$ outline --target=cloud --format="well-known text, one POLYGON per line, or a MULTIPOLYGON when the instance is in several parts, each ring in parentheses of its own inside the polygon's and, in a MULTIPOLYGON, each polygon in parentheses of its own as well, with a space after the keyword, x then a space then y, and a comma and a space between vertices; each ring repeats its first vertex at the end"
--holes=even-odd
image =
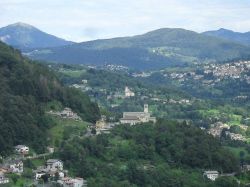
POLYGON ((217 29, 223 27, 238 31, 250 31, 250 1, 246 0, 237 1, 233 0, 202 0, 198 1, 194 0, 114 0, 48 0, 39 1, 29 0, 0 0, 0 26, 4 26, 19 21, 31 24, 47 32, 70 40, 79 41, 130 35, 141 34, 147 31, 164 27, 179 27, 201 32, 206 30, 217 29))

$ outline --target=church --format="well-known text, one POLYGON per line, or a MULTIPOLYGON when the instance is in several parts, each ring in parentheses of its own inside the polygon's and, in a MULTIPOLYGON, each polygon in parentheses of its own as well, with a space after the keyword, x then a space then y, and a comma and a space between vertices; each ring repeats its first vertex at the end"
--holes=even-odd
POLYGON ((126 85, 125 90, 125 97, 134 97, 135 95, 134 91, 133 93, 126 85))
POLYGON ((120 123, 123 124, 127 124, 134 125, 139 123, 143 123, 150 122, 150 121, 155 123, 156 122, 156 118, 155 117, 151 117, 151 116, 149 112, 148 106, 146 103, 144 106, 144 112, 124 112, 123 114, 123 118, 120 119, 120 123))

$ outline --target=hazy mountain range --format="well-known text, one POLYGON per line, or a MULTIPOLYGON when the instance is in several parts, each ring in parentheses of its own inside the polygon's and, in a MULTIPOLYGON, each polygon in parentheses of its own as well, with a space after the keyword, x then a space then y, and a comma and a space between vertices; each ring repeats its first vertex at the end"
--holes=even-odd
POLYGON ((68 45, 72 44, 74 42, 67 41, 63 39, 54 36, 46 33, 28 24, 22 23, 19 22, 2 28, 0 30, 0 40, 6 43, 15 47, 23 50, 29 48, 41 48, 52 47, 68 45))
POLYGON ((78 43, 69 42, 47 34, 29 25, 21 23, 17 23, 0 29, 0 36, 1 40, 26 52, 26 55, 34 59, 60 63, 97 65, 112 64, 121 65, 137 69, 151 69, 162 68, 170 66, 208 62, 218 62, 225 61, 237 58, 245 58, 250 56, 249 37, 249 33, 238 33, 223 29, 216 31, 210 31, 203 33, 197 33, 189 30, 165 28, 149 32, 145 34, 131 37, 124 37, 100 40, 78 43))
POLYGON ((241 43, 241 44, 250 46, 250 32, 243 33, 231 31, 232 30, 222 29, 224 28, 214 31, 209 31, 202 33, 204 34, 217 37, 220 38, 226 39, 231 41, 235 41, 236 42, 241 43))

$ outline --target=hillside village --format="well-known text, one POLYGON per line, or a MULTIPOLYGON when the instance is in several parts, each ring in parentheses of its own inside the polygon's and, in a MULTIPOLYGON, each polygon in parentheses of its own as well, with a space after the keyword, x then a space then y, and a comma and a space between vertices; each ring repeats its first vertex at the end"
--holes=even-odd
POLYGON ((246 81, 249 85, 250 83, 250 74, 249 76, 250 68, 250 61, 237 61, 239 62, 234 62, 222 64, 209 64, 204 66, 200 66, 202 67, 196 71, 183 72, 164 73, 164 76, 180 82, 189 81, 187 80, 193 79, 191 80, 201 81, 202 84, 210 86, 213 86, 218 83, 226 79, 234 79, 242 81, 246 81))

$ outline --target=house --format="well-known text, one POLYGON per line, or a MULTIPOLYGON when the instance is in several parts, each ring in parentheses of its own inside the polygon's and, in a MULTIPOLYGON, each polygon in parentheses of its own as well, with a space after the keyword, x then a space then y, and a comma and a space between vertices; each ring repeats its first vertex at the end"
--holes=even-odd
POLYGON ((134 97, 135 95, 134 91, 133 93, 126 85, 125 90, 125 97, 134 97))
POLYGON ((54 153, 55 150, 54 147, 47 147, 48 152, 50 153, 54 153))
POLYGON ((18 145, 16 146, 15 147, 15 151, 19 154, 28 154, 29 152, 29 147, 28 147, 24 145, 18 145))
POLYGON ((74 113, 70 108, 63 108, 65 109, 61 112, 61 116, 64 117, 73 117, 74 113))
POLYGON ((123 114, 123 118, 120 119, 120 123, 123 124, 127 124, 134 125, 140 123, 144 123, 149 122, 151 121, 155 123, 156 122, 156 118, 155 117, 151 117, 151 116, 148 109, 148 105, 146 103, 144 106, 144 112, 124 112, 123 114))
POLYGON ((52 111, 52 110, 46 113, 53 115, 58 116, 65 119, 72 119, 78 121, 82 121, 81 117, 78 116, 77 113, 74 113, 71 108, 64 108, 64 110, 60 111, 52 111))
POLYGON ((35 179, 37 180, 41 179, 41 177, 47 174, 45 171, 36 171, 35 174, 35 179))
POLYGON ((66 178, 61 178, 63 179, 56 181, 64 187, 80 187, 87 186, 87 181, 82 178, 76 178, 64 177, 66 178))
POLYGON ((60 179, 61 178, 65 177, 65 173, 66 174, 69 172, 66 170, 62 170, 62 167, 57 167, 60 169, 57 169, 56 165, 55 167, 51 166, 53 167, 44 166, 40 166, 35 170, 33 170, 35 180, 39 180, 42 176, 47 175, 50 177, 56 177, 54 176, 58 175, 60 179))
POLYGON ((23 173, 23 162, 20 160, 14 160, 10 161, 10 162, 6 164, 7 169, 8 167, 8 172, 12 173, 16 173, 19 174, 23 173))
POLYGON ((82 81, 83 84, 87 84, 88 82, 89 81, 85 79, 83 80, 82 81))
POLYGON ((217 171, 205 171, 203 174, 203 176, 205 176, 209 179, 213 181, 215 181, 219 176, 219 172, 217 171))
POLYGON ((246 164, 242 166, 242 170, 245 171, 250 171, 250 165, 246 164))
POLYGON ((0 186, 1 184, 5 184, 9 183, 9 179, 5 177, 3 173, 0 173, 0 186))
POLYGON ((51 159, 47 160, 46 164, 46 168, 49 170, 58 171, 62 171, 63 169, 63 162, 57 159, 51 159))

